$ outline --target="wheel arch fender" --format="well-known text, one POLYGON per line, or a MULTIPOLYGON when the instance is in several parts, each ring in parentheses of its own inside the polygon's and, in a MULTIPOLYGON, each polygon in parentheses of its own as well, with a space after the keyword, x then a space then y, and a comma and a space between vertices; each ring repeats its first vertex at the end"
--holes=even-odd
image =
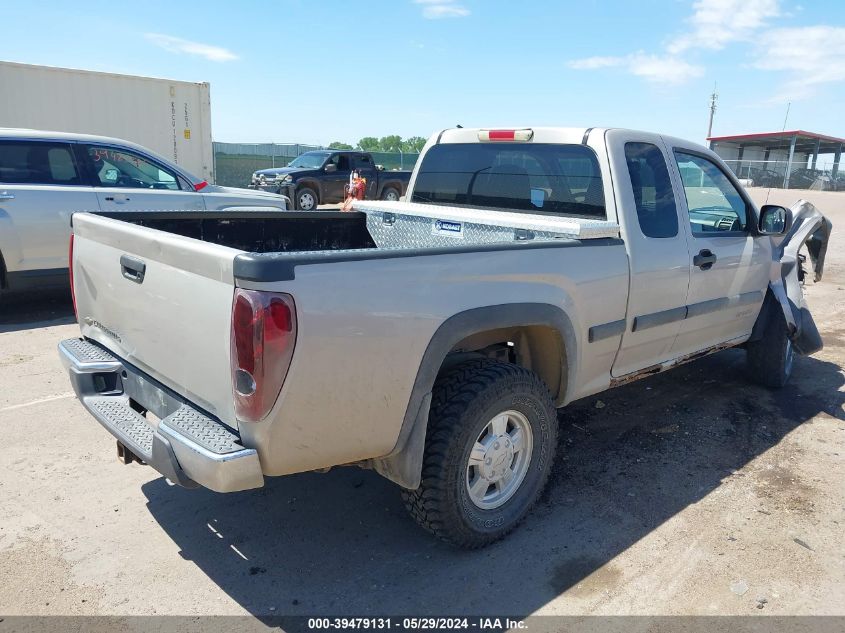
POLYGON ((802 355, 809 355, 823 349, 823 341, 816 325, 803 297, 800 285, 796 277, 795 281, 788 279, 786 284, 780 279, 774 282, 770 282, 761 310, 755 323, 749 341, 756 341, 761 339, 768 323, 771 319, 783 317, 786 323, 789 337, 798 353, 802 355))
POLYGON ((321 202, 323 197, 321 184, 319 180, 309 178, 305 178, 295 182, 295 195, 298 194, 301 189, 306 188, 313 190, 316 194, 318 203, 321 202))
POLYGON ((405 488, 413 490, 419 487, 429 412, 434 384, 448 356, 456 345, 472 336, 495 330, 540 327, 556 332, 560 349, 556 350, 560 357, 559 385, 547 385, 559 403, 574 389, 577 339, 572 321, 567 313, 556 305, 541 303, 513 303, 476 308, 457 313, 444 321, 434 333, 423 355, 396 444, 391 452, 383 457, 370 460, 370 464, 378 473, 405 488))

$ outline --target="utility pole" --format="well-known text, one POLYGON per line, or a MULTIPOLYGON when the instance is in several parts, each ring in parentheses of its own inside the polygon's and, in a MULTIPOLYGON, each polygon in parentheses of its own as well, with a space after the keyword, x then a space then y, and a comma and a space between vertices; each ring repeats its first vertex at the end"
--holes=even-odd
POLYGON ((707 138, 712 137, 712 129, 714 116, 716 109, 716 102, 718 98, 718 95, 716 91, 716 85, 714 82, 714 90, 710 97, 710 112, 708 130, 707 134, 707 138))

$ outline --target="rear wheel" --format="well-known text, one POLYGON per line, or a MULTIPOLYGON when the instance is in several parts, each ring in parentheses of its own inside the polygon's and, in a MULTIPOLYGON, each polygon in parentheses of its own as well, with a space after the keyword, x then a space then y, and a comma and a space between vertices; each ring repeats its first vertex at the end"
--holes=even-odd
POLYGON ((392 187, 386 187, 382 193, 382 200, 389 201, 398 201, 400 197, 400 193, 396 188, 392 187))
POLYGON ((304 187, 297 190, 295 198, 296 208, 299 210, 309 211, 317 209, 318 199, 315 191, 306 187, 304 187))
POLYGON ((746 345, 748 368, 752 380, 764 386, 772 388, 781 388, 786 384, 792 372, 795 354, 794 347, 788 336, 787 328, 785 320, 781 314, 773 314, 769 319, 762 336, 759 340, 750 342, 746 345))
POLYGON ((422 482, 417 490, 403 492, 406 507, 421 526, 442 539, 461 547, 477 548, 498 540, 514 528, 527 514, 540 494, 548 479, 557 439, 557 421, 555 407, 547 388, 537 375, 519 366, 485 360, 475 360, 455 366, 439 378, 434 388, 422 470, 422 482))

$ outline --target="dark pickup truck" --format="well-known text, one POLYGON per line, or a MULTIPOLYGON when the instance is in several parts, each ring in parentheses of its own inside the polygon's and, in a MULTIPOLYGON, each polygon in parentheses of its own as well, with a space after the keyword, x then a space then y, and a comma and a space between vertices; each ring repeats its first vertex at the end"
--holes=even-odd
POLYGON ((349 182, 351 172, 356 169, 367 181, 366 198, 396 201, 405 194, 411 175, 411 171, 386 171, 378 167, 369 152, 318 150, 304 153, 291 162, 287 167, 272 168, 256 171, 249 187, 286 195, 293 201, 297 210, 315 210, 318 204, 330 204, 342 202, 345 196, 344 186, 349 182))

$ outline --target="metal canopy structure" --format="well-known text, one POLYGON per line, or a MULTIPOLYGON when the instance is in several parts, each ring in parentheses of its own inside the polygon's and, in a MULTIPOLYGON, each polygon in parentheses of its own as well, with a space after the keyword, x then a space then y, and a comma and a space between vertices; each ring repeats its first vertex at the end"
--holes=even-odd
POLYGON ((816 173, 819 155, 833 155, 832 171, 823 175, 832 181, 836 181, 845 139, 801 130, 779 132, 745 134, 708 137, 709 147, 723 158, 739 177, 752 177, 756 174, 775 174, 782 179, 782 188, 790 188, 796 167, 810 174, 809 179, 816 173))

